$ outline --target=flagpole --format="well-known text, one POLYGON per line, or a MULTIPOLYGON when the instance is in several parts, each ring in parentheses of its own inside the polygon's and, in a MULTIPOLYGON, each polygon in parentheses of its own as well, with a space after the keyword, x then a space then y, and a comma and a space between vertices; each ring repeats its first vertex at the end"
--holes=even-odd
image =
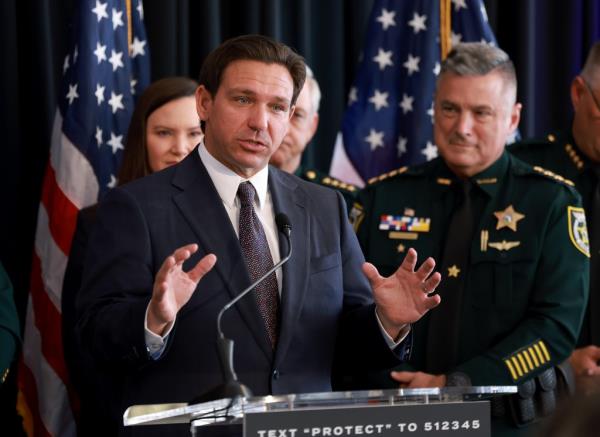
POLYGON ((440 37, 441 59, 444 60, 451 49, 451 0, 440 0, 440 37))

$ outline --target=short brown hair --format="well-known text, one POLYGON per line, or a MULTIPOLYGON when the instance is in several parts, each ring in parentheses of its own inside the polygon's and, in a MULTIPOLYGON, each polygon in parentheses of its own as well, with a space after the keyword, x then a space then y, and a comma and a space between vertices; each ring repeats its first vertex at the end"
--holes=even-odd
POLYGON ((291 76, 293 83, 293 93, 291 103, 293 105, 303 87, 306 75, 306 67, 303 58, 286 45, 266 36, 260 35, 243 35, 225 41, 206 57, 201 68, 199 81, 214 98, 220 85, 223 73, 229 64, 238 60, 252 60, 270 64, 279 64, 286 67, 291 76))
POLYGON ((147 119, 158 108, 174 100, 184 97, 193 96, 198 86, 198 82, 186 77, 170 77, 153 82, 140 97, 131 118, 124 149, 123 160, 120 169, 118 180, 121 185, 152 173, 148 160, 146 133, 147 119))

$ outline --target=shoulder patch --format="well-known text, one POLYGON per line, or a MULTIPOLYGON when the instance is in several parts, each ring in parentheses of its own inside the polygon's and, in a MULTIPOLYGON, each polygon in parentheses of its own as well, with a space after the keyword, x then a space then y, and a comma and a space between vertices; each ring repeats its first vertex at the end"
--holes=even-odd
POLYGON ((574 187, 575 185, 572 181, 561 176, 555 173, 543 168, 539 166, 534 166, 533 169, 536 173, 540 174, 547 177, 548 178, 564 184, 569 186, 574 187))
POLYGON ((589 258, 590 256, 590 251, 589 238, 586 223, 586 219, 584 209, 580 207, 569 206, 567 207, 568 219, 568 228, 570 240, 577 249, 589 258))
POLYGON ((408 166, 404 166, 397 169, 395 169, 391 171, 369 179, 368 181, 368 185, 374 184, 375 183, 386 179, 392 177, 405 173, 409 168, 408 166))

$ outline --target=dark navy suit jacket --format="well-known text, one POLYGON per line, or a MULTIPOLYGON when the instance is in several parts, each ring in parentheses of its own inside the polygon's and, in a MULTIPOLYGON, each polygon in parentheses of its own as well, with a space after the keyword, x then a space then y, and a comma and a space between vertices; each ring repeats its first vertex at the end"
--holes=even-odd
MULTIPOLYGON (((216 315, 224 305, 250 284, 238 239, 220 198, 196 150, 179 164, 111 191, 101 204, 86 256, 82 291, 78 301, 78 334, 98 362, 112 368, 121 368, 126 379, 120 411, 133 404, 188 401, 220 383, 222 379, 216 348, 216 315), (144 339, 144 316, 151 294, 155 274, 163 262, 176 248, 197 242, 200 250, 183 265, 187 270, 206 254, 215 253, 218 259, 214 269, 202 279, 191 299, 180 311, 164 352, 156 362, 149 358, 144 339)), ((340 194, 270 167, 269 184, 275 212, 286 212, 292 224, 293 257, 283 268, 280 333, 277 347, 273 351, 253 295, 247 296, 225 315, 222 322, 226 336, 235 341, 234 361, 239 379, 257 395, 327 391, 332 389, 332 379, 394 366, 402 353, 389 351, 375 319, 371 289, 360 268, 364 260, 355 235, 346 218, 346 207, 340 194)), ((279 237, 281 254, 288 253, 286 238, 279 237)))

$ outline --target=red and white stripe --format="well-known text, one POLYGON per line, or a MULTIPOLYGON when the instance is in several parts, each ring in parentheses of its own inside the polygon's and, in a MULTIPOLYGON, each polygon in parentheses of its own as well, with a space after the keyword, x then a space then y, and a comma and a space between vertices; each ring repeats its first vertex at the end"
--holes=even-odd
POLYGON ((19 366, 19 403, 18 410, 27 412, 31 423, 24 424, 30 435, 64 437, 76 435, 74 415, 77 401, 71 389, 64 359, 61 329, 61 296, 63 279, 79 209, 96 202, 99 190, 97 179, 87 159, 62 132, 62 118, 58 110, 53 128, 50 156, 43 184, 41 203, 39 208, 31 275, 30 294, 27 308, 22 359, 19 366))
POLYGON ((329 174, 334 177, 348 183, 361 187, 365 187, 365 182, 359 174, 350 160, 345 150, 342 133, 338 131, 334 148, 329 174))

